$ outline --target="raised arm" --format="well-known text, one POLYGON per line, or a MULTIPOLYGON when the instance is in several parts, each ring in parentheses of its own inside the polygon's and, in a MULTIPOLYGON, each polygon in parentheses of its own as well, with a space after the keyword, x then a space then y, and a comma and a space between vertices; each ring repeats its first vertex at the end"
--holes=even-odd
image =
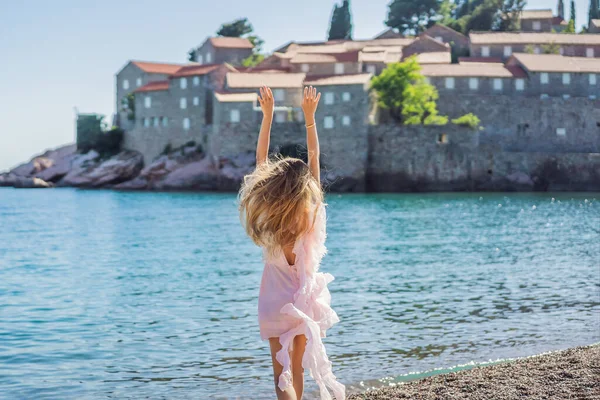
POLYGON ((312 87, 305 87, 302 107, 304 114, 306 127, 307 137, 308 163, 311 173, 320 185, 320 165, 319 163, 320 151, 315 118, 315 114, 321 95, 316 89, 312 87))
POLYGON ((265 87, 260 88, 260 95, 258 98, 259 103, 263 113, 263 118, 258 139, 256 155, 256 166, 258 166, 267 160, 269 147, 271 128, 273 119, 274 105, 274 98, 271 89, 265 86, 265 87))

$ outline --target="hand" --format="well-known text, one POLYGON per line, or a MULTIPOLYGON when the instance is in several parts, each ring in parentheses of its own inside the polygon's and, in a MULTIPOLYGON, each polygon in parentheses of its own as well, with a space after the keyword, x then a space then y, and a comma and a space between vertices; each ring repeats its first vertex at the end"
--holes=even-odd
POLYGON ((270 88, 264 86, 260 88, 260 95, 258 98, 258 100, 264 116, 272 117, 274 110, 274 99, 273 94, 270 88))
POLYGON ((321 93, 317 93, 317 90, 311 86, 309 87, 305 87, 304 91, 304 95, 302 105, 302 107, 306 121, 310 117, 314 117, 321 95, 321 93))

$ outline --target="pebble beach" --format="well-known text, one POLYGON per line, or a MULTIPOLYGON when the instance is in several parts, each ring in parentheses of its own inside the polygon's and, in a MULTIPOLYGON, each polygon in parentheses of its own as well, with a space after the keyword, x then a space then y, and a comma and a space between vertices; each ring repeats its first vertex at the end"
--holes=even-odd
POLYGON ((406 383, 349 396, 347 400, 369 400, 414 399, 426 400, 441 399, 497 400, 528 399, 600 399, 600 343, 589 346, 579 347, 482 367, 429 377, 421 380, 406 383))

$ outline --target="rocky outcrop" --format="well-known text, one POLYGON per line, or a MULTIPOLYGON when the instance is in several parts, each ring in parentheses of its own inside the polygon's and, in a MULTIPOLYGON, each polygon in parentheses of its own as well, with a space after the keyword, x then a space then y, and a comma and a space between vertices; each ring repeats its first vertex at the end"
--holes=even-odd
POLYGON ((109 187, 135 178, 139 173, 143 166, 143 159, 140 153, 132 151, 124 151, 104 161, 98 161, 98 154, 91 150, 89 153, 73 160, 71 171, 59 182, 59 186, 63 186, 89 188, 96 188, 109 187))

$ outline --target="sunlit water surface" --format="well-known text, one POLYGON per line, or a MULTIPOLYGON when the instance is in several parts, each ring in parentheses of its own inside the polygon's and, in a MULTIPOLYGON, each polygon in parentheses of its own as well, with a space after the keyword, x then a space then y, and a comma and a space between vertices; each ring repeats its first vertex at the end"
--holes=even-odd
MULTIPOLYGON (((260 340, 257 322, 257 296, 262 270, 260 250, 246 238, 238 220, 234 194, 170 194, 59 190, 44 191, 0 189, 0 397, 8 399, 182 399, 233 398, 268 399, 274 397, 268 344, 260 340)), ((363 381, 477 361, 522 356, 600 341, 600 205, 598 194, 484 194, 334 195, 328 197, 328 249, 322 268, 337 277, 330 287, 341 322, 329 331, 325 342, 337 377, 353 391, 363 381)), ((314 398, 315 383, 307 375, 308 398, 314 398)))

